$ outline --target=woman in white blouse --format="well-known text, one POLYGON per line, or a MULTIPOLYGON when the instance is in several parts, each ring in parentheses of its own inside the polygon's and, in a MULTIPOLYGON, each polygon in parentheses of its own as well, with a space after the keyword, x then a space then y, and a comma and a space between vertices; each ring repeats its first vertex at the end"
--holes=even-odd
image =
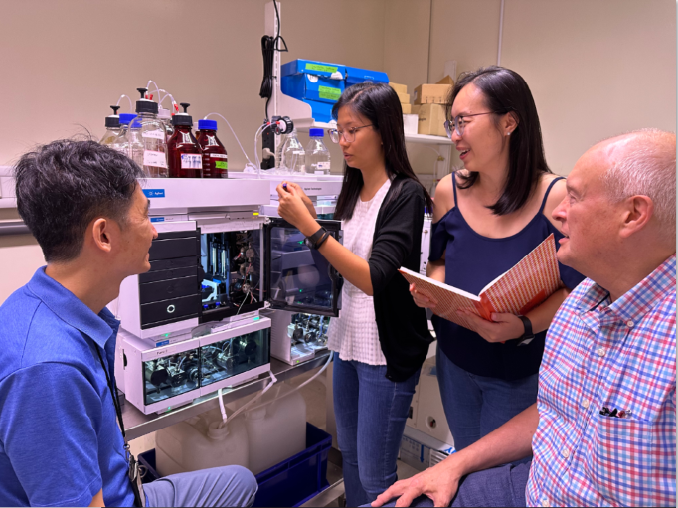
POLYGON ((313 205, 296 183, 284 182, 277 188, 280 200, 279 215, 300 230, 345 279, 340 316, 331 321, 328 346, 334 352, 334 402, 339 446, 342 452, 347 506, 359 506, 371 502, 396 480, 396 461, 411 403, 431 338, 427 328, 425 312, 416 306, 410 296, 408 283, 397 271, 402 266, 418 271, 425 207, 431 207, 431 200, 412 169, 406 154, 402 110, 397 93, 387 84, 363 83, 348 87, 332 110, 338 127, 329 133, 332 140, 341 146, 345 161, 345 176, 334 219, 344 221, 344 239, 343 246, 318 225, 313 205))

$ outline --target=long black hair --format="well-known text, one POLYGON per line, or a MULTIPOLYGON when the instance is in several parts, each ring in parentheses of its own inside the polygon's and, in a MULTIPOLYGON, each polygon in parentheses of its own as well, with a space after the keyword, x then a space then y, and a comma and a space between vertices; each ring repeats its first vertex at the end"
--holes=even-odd
MULTIPOLYGON (((336 120, 341 107, 347 106, 370 121, 373 127, 381 136, 385 157, 386 172, 391 180, 399 177, 397 186, 390 194, 389 201, 398 197, 401 183, 407 179, 412 179, 421 185, 425 192, 426 204, 430 211, 432 207, 431 199, 412 168, 406 150, 402 107, 398 95, 392 87, 385 83, 373 83, 367 82, 353 85, 347 88, 333 107, 332 114, 336 120)), ((350 220, 364 183, 361 171, 345 164, 343 185, 337 203, 334 216, 335 220, 350 220)))
MULTIPOLYGON (((518 124, 516 129, 511 133, 509 143, 509 170, 502 194, 495 204, 488 207, 496 215, 507 215, 522 208, 526 204, 542 173, 552 173, 546 162, 539 119, 534 99, 529 87, 523 78, 514 71, 496 66, 489 66, 473 72, 462 74, 451 91, 446 104, 446 115, 449 119, 453 103, 457 95, 464 86, 473 83, 482 93, 485 99, 485 104, 493 114, 497 123, 499 115, 510 113, 515 114, 518 124)), ((460 182, 457 188, 464 189, 471 187, 479 176, 477 172, 469 172, 469 175, 458 175, 460 182)))

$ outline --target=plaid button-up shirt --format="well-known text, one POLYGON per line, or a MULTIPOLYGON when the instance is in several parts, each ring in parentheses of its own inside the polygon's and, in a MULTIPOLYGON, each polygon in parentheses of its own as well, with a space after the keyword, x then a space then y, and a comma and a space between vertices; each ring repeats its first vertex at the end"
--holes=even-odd
POLYGON ((534 455, 526 492, 528 506, 676 506, 676 256, 672 255, 637 285, 611 304, 608 292, 590 279, 581 283, 566 300, 557 313, 549 329, 540 375, 538 403, 540 422, 532 443, 534 455), (598 413, 603 407, 631 413, 623 418, 603 416, 598 413))

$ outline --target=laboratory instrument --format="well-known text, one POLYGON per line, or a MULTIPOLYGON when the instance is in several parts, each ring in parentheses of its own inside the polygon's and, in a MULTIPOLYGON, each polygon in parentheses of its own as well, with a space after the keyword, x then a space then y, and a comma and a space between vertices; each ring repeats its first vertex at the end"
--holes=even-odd
POLYGON ((192 117, 188 114, 187 110, 190 105, 189 103, 181 102, 184 112, 176 113, 171 120, 174 127, 174 132, 167 142, 167 146, 169 167, 169 176, 173 178, 203 178, 203 160, 202 151, 192 131, 193 123, 192 117))
POLYGON ((203 176, 206 178, 228 178, 228 157, 226 149, 217 136, 217 120, 202 119, 198 121, 199 133, 197 140, 203 154, 203 176))
POLYGON ((324 132, 323 128, 310 128, 309 133, 310 139, 305 151, 305 167, 307 173, 319 175, 330 175, 330 155, 329 151, 323 142, 324 132))

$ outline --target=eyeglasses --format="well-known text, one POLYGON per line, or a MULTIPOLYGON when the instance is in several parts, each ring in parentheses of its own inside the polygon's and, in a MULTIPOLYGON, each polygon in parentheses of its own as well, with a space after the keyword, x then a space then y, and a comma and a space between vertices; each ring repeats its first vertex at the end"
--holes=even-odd
POLYGON ((355 135, 356 131, 365 127, 373 126, 373 124, 363 125, 364 126, 352 127, 345 131, 341 131, 334 129, 329 130, 329 135, 331 140, 335 143, 339 143, 342 136, 347 143, 352 143, 355 139, 355 135))
POLYGON ((444 125, 448 137, 452 137, 452 129, 454 125, 454 130, 458 136, 462 136, 464 131, 465 125, 467 122, 463 119, 466 117, 470 117, 489 114, 493 114, 495 112, 485 112, 481 113, 471 114, 458 115, 451 120, 445 120, 444 125))

